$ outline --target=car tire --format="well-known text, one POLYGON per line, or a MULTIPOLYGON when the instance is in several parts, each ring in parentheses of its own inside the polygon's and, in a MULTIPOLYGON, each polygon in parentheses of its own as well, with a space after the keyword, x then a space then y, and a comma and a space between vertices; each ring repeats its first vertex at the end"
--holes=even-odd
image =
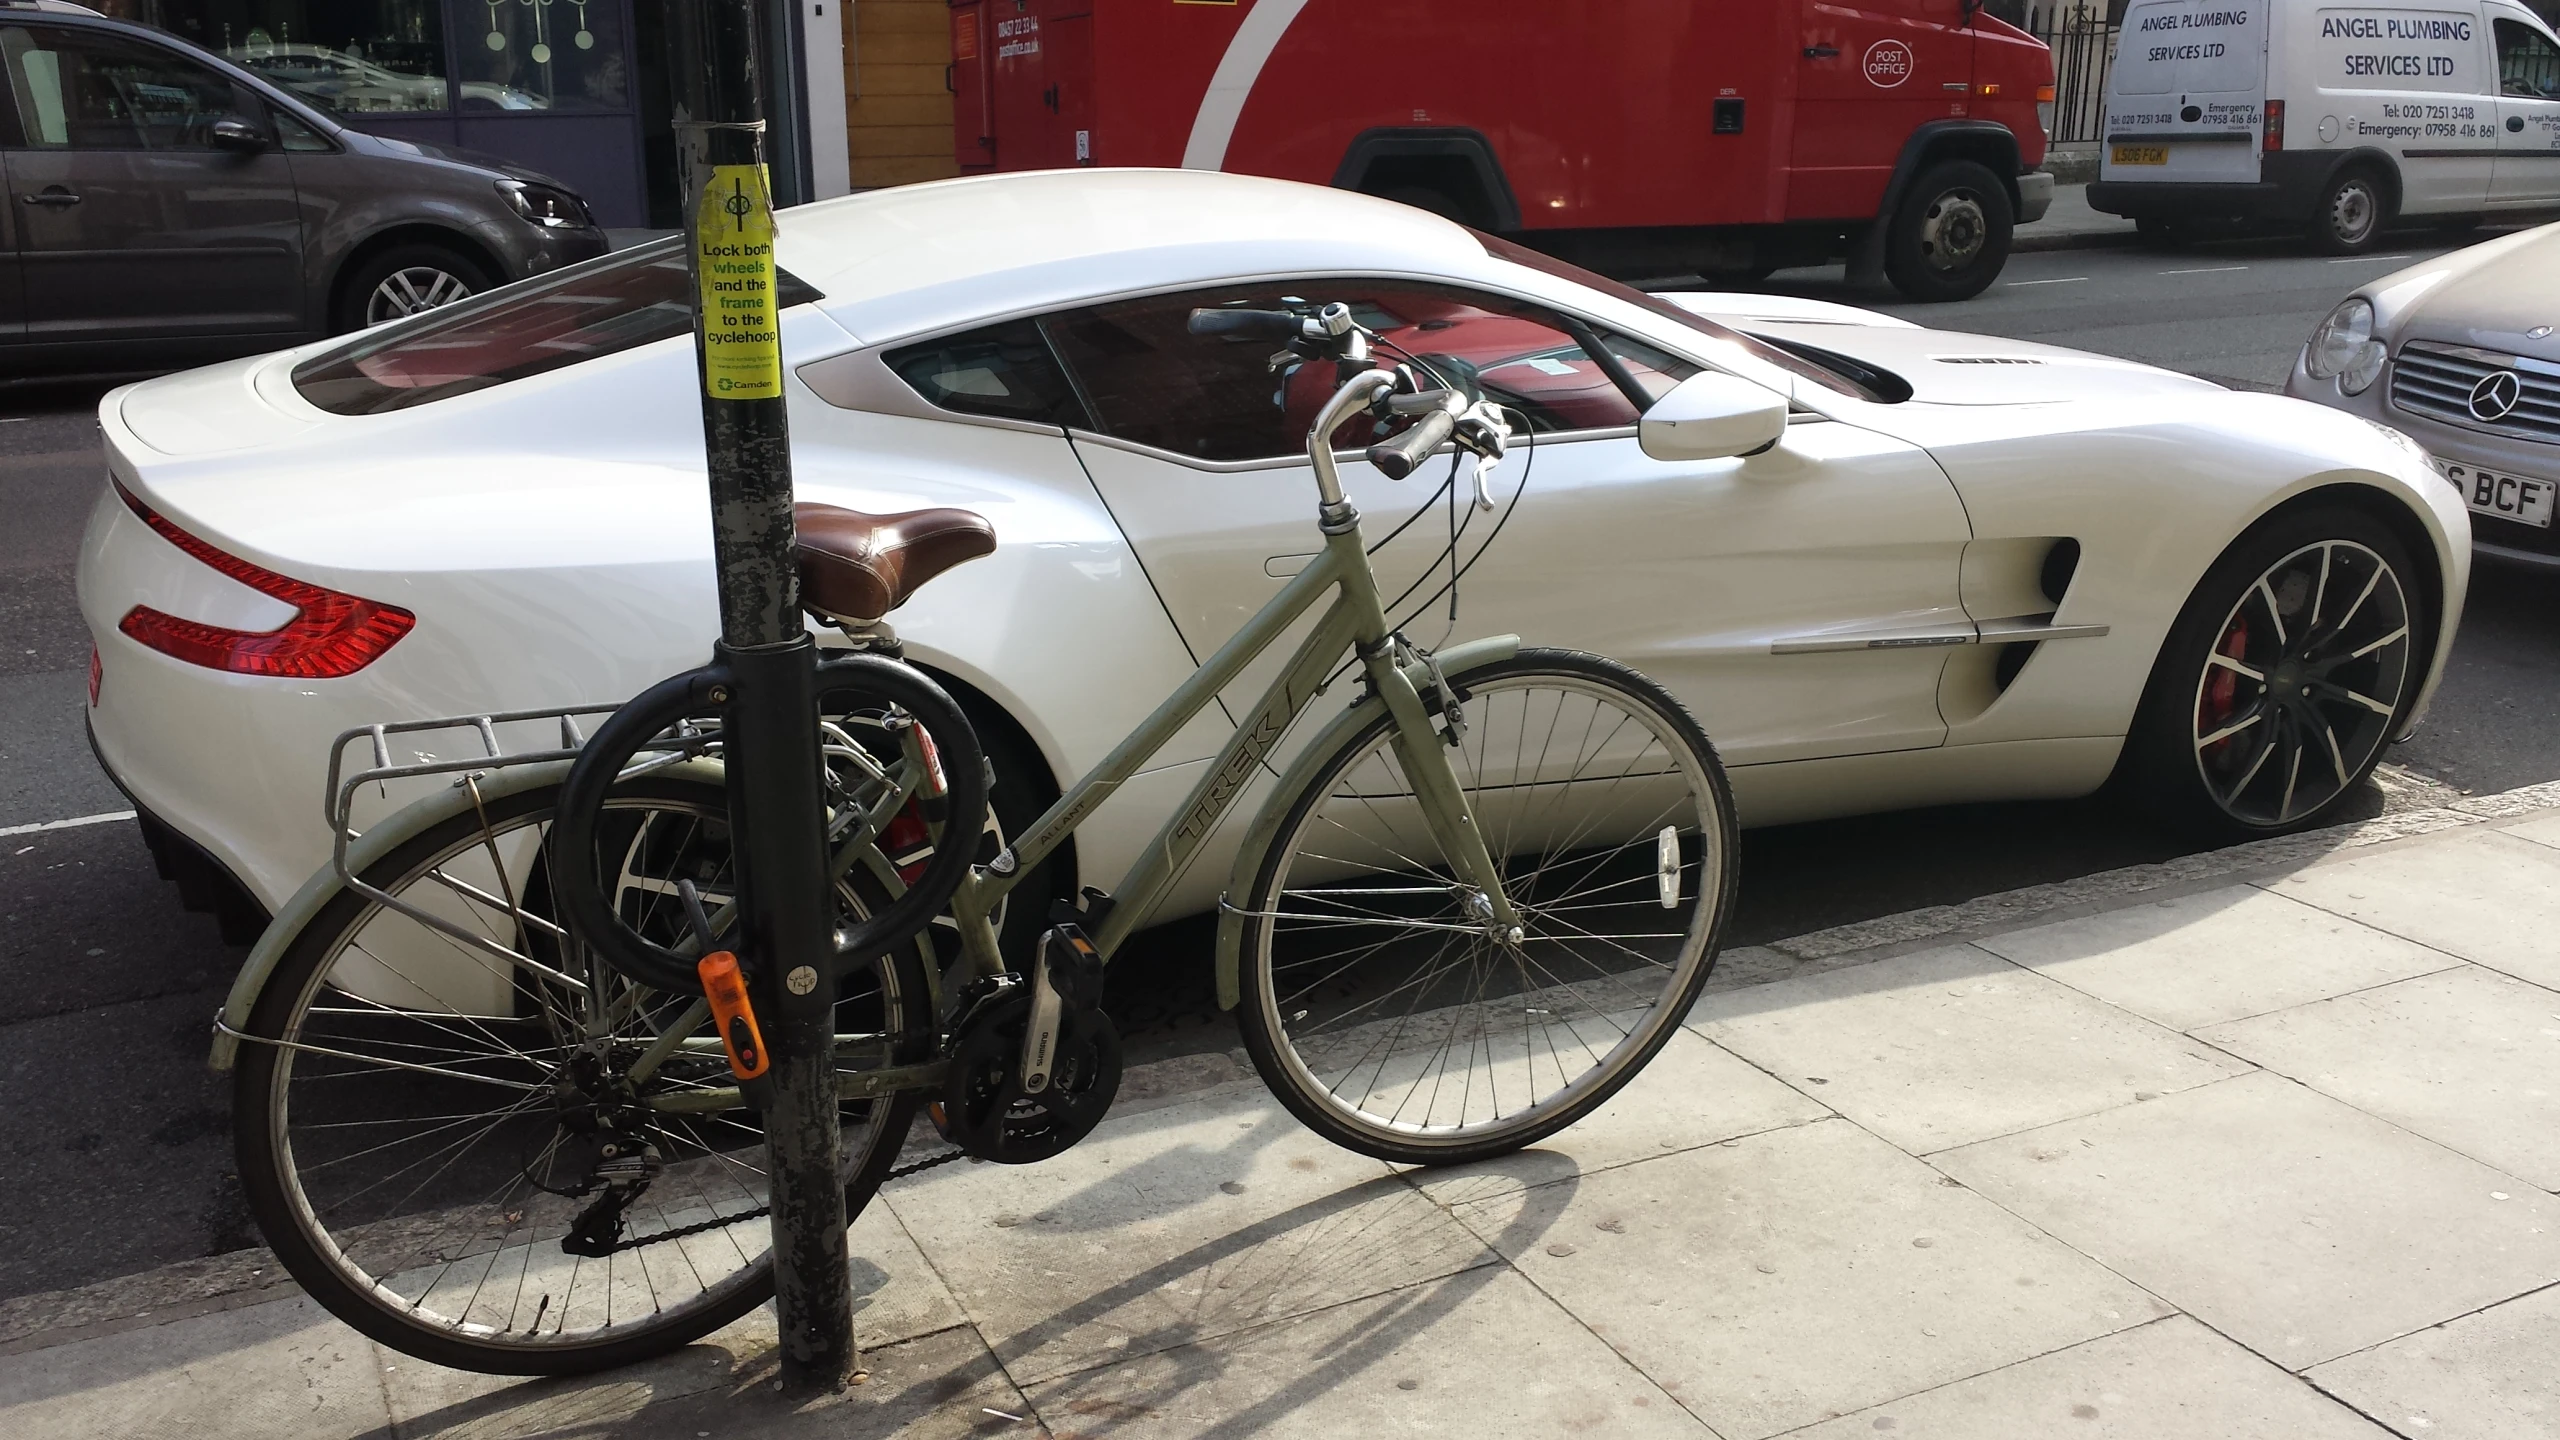
POLYGON ((2006 184, 1988 168, 1972 161, 1945 161, 1929 167, 1917 177, 1888 223, 1884 270, 1896 289, 1913 301, 1952 302, 1970 298, 1989 286, 2006 263, 2013 239, 2014 211, 2006 184))
POLYGON ((2342 168, 2324 188, 2313 215, 2309 233, 2314 246, 2323 254, 2341 256, 2369 253, 2379 245, 2385 229, 2394 217, 2390 191, 2381 176, 2368 165, 2352 165, 2342 168))
POLYGON ((2280 513, 2241 536, 2202 578, 2162 645, 2130 732, 2117 778, 2125 797, 2180 829, 2232 840, 2282 834, 2324 823, 2362 783, 2406 721, 2423 681, 2422 646, 2432 634, 2434 600, 2402 541, 2385 523, 2360 510, 2320 507, 2280 513))
POLYGON ((429 243, 396 245, 364 259, 347 274, 333 318, 333 333, 345 333, 441 306, 491 288, 495 282, 483 263, 451 247, 429 243))

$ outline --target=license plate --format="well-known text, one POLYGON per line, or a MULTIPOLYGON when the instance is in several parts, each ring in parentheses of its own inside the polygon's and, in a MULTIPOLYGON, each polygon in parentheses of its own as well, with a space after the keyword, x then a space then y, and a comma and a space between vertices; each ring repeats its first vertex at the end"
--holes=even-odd
POLYGON ((2113 164, 2120 166, 2161 166, 2167 163, 2168 154, 2166 146, 2136 145, 2117 145, 2112 148, 2111 160, 2113 164))
POLYGON ((2448 480, 2458 489, 2471 511, 2546 529, 2553 523, 2556 492, 2560 494, 2560 484, 2550 480, 2520 476, 2447 462, 2440 467, 2448 480))

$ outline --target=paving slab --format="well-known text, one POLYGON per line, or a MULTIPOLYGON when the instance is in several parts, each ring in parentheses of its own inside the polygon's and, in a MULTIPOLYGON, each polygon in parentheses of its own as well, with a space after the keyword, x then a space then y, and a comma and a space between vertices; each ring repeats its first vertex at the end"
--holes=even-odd
POLYGON ((1984 948, 2078 990, 2181 1032, 2310 1002, 2457 965, 2457 958, 2255 886, 2232 886, 1996 935, 1977 942, 1984 948))
POLYGON ((2560 1189, 2560 994, 2475 966, 2466 966, 2279 1012, 2200 1030, 2198 1036, 2332 1097, 2550 1190, 2560 1189))
POLYGON ((2275 882, 2275 892, 2548 987, 2560 987, 2560 851, 2496 829, 2476 829, 2305 870, 2275 882))
POLYGON ((2168 1311, 2149 1295, 1851 1124, 1836 1119, 1762 1134, 1465 1205, 1457 1211, 1535 1283, 1728 1440, 1754 1440, 2158 1318, 2168 1311))
POLYGON ((1691 1021, 1709 1037, 1820 1098, 1836 1110, 1913 1154, 1923 1154, 2223 1079, 2246 1069, 2246 1064, 1970 945, 1944 947, 1702 1000, 1691 1021))
POLYGON ((2507 834, 2555 848, 2560 848, 2560 813, 2547 813, 2536 818, 2502 828, 2507 834))
POLYGON ((2297 1370, 2560 1280, 2560 1202, 2519 1180, 2275 1075, 2262 1073, 1937 1155, 1938 1168, 2262 1355, 2297 1370))
POLYGON ((773 1392, 770 1369, 755 1372, 724 1390, 702 1392, 647 1407, 624 1421, 599 1423, 565 1415, 550 1428, 488 1432, 488 1440, 603 1440, 701 1440, 850 1440, 952 1440, 1044 1435, 1029 1406, 975 1333, 963 1327, 915 1339, 863 1355, 867 1383, 797 1405, 773 1392))
MULTIPOLYGON (((734 1386, 759 1369, 769 1371, 780 1344, 774 1312, 769 1303, 680 1351, 600 1376, 555 1380, 497 1376, 452 1370, 395 1354, 383 1354, 384 1390, 405 1440, 425 1435, 474 1436, 548 1432, 491 1429, 492 1417, 574 1415, 626 1418, 670 1399, 734 1386), (444 1426, 435 1416, 469 1416, 461 1429, 444 1426)), ((866 1352, 965 1324, 967 1318, 888 1207, 875 1203, 856 1219, 849 1238, 857 1341, 866 1352)))
POLYGON ((299 1296, 0 1359, 0 1434, 15 1437, 168 1436, 199 1434, 255 1436, 262 1440, 349 1440, 386 1431, 390 1421, 372 1344, 299 1296))
POLYGON ((1055 1435, 1161 1440, 1212 1435, 1315 1440, 1384 1435, 1677 1437, 1714 1440, 1705 1426, 1516 1272, 1491 1266, 1031 1387, 1029 1399, 1055 1435))
POLYGON ((2430 1440, 2548 1440, 2560 1430, 2560 1290, 2556 1288, 2537 1292, 2313 1368, 2309 1375, 2325 1389, 2408 1435, 2424 1435, 2430 1440))
POLYGON ((1406 1179, 1445 1206, 1457 1204, 1747 1134, 1825 1118, 1833 1113, 1826 1107, 1699 1036, 1682 1029, 1639 1075, 1597 1112, 1531 1149, 1480 1164, 1406 1172, 1406 1179))
POLYGON ((1068 1154, 1035 1166, 964 1165, 939 1169, 888 1192, 891 1205, 1018 1382, 1026 1384, 1348 1301, 1492 1262, 1482 1242, 1379 1162, 1339 1149, 1308 1131, 1265 1095, 1184 1104, 1105 1125, 1068 1154))
POLYGON ((2314 1388, 2182 1315, 2137 1327, 1799 1431, 1790 1440, 1971 1440, 2047 1440, 2064 1435, 2096 1440, 2388 1440, 2389 1433, 2318 1393, 2314 1388))

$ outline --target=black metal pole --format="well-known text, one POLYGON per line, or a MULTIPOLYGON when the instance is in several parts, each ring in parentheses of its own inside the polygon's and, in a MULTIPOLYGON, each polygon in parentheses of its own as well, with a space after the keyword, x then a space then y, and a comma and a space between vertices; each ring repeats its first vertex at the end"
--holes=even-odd
POLYGON ((729 809, 745 920, 742 950, 772 1065, 763 1102, 782 1380, 786 1390, 804 1393, 841 1386, 854 1366, 839 1107, 834 1088, 832 923, 825 875, 813 686, 815 651, 799 611, 786 402, 783 392, 773 236, 757 69, 755 0, 671 0, 669 32, 682 91, 675 122, 687 163, 690 247, 698 298, 697 334, 722 637, 717 652, 733 677, 723 716, 729 809))

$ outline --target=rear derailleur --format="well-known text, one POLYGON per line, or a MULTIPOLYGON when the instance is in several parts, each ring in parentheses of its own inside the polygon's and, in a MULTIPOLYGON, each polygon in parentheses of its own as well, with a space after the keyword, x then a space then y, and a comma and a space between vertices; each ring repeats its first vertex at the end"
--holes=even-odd
POLYGON ((972 981, 964 993, 946 1045, 950 1066, 942 1098, 929 1108, 941 1137, 969 1155, 998 1163, 1029 1164, 1059 1155, 1089 1134, 1107 1113, 1122 1075, 1122 1049, 1116 1027, 1101 1007, 1104 965, 1080 926, 1062 922, 1042 935, 1031 979, 1009 972, 972 981))

